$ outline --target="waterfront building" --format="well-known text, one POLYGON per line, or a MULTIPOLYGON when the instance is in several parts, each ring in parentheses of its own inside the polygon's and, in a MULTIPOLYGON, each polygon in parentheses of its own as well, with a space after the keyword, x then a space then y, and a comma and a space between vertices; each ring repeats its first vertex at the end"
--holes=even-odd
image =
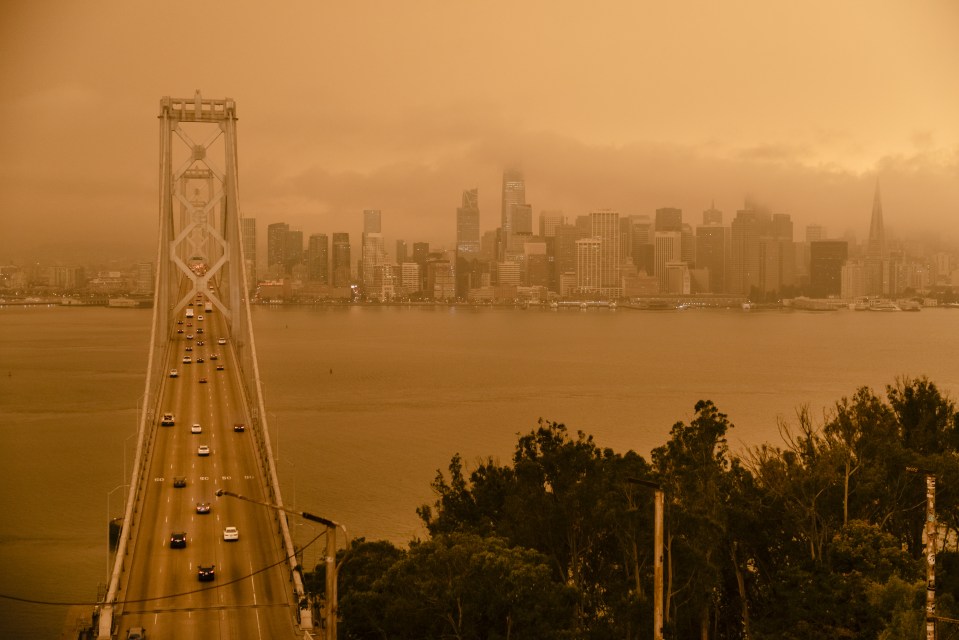
POLYGON ((366 288, 370 286, 373 281, 373 274, 374 268, 380 265, 387 264, 387 258, 384 243, 384 239, 382 233, 374 233, 363 233, 362 237, 361 258, 361 271, 360 276, 361 284, 366 288))
POLYGON ((577 256, 576 277, 577 275, 576 289, 578 293, 589 294, 598 293, 601 287, 601 249, 602 241, 595 237, 580 239, 576 241, 577 256))
POLYGON ((590 213, 591 229, 591 237, 600 240, 598 293, 611 298, 617 298, 621 296, 622 289, 621 270, 621 253, 619 213, 611 210, 601 210, 590 213))
POLYGON ((306 280, 312 282, 323 284, 329 284, 329 237, 325 234, 319 233, 310 235, 306 255, 306 265, 307 269, 306 280))
POLYGON ((285 274, 289 257, 289 233, 290 229, 288 224, 280 222, 268 225, 267 230, 267 267, 273 269, 276 265, 280 265, 279 269, 285 274))
POLYGON ((521 266, 518 262, 510 261, 496 262, 496 285, 505 285, 518 286, 521 282, 521 266))
POLYGON ((654 235, 654 274, 657 278, 660 291, 668 291, 668 281, 667 264, 682 262, 682 235, 680 231, 656 231, 654 235))
POLYGON ((418 293, 422 290, 422 278, 420 265, 414 262, 405 262, 400 265, 401 272, 400 277, 401 286, 407 295, 414 295, 418 293))
POLYGON ((586 236, 579 226, 563 224, 554 227, 553 252, 553 271, 552 280, 554 284, 554 290, 564 296, 560 280, 560 274, 575 273, 577 268, 577 252, 576 241, 586 236))
POLYGON ((711 293, 721 293, 726 291, 726 274, 729 255, 729 228, 713 223, 705 223, 697 228, 697 249, 695 265, 697 269, 704 269, 708 271, 708 279, 707 290, 711 293))
POLYGON ((769 213, 752 208, 747 202, 746 208, 738 211, 731 224, 730 235, 730 256, 727 282, 729 293, 749 295, 755 290, 759 290, 762 286, 760 240, 769 221, 769 213))
POLYGON ((841 295, 845 298, 853 298, 860 295, 865 295, 865 290, 858 294, 856 283, 859 276, 852 271, 846 277, 843 267, 848 258, 848 242, 839 240, 823 240, 810 242, 810 296, 822 298, 841 295), (844 287, 848 276, 849 283, 844 287))
POLYGON ((349 234, 344 232, 337 232, 332 234, 332 254, 331 263, 334 287, 346 287, 350 286, 352 278, 351 267, 351 249, 350 245, 349 234))
POLYGON ((145 296, 154 294, 155 276, 154 262, 142 262, 136 264, 135 273, 135 281, 132 293, 136 295, 141 295, 145 296))
POLYGON ((400 265, 407 262, 407 243, 403 240, 397 240, 396 242, 395 263, 400 265))

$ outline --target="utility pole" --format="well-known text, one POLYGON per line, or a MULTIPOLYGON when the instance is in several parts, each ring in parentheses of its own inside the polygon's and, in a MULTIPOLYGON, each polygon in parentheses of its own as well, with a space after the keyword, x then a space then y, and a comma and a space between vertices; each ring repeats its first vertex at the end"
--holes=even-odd
POLYGON ((325 630, 324 636, 325 640, 336 640, 337 634, 337 573, 338 569, 335 564, 335 531, 337 527, 341 527, 346 535, 346 530, 344 526, 333 521, 307 512, 301 512, 270 503, 254 499, 225 490, 216 490, 216 497, 227 496, 247 501, 280 511, 300 516, 307 520, 317 522, 327 527, 326 539, 326 552, 325 563, 326 567, 325 584, 324 624, 325 630))
POLYGON ((654 602, 653 621, 653 640, 663 640, 663 619, 664 615, 663 590, 663 532, 664 492, 660 484, 650 481, 630 477, 626 480, 631 483, 643 485, 654 489, 654 590, 653 597, 654 602))
POLYGON ((927 572, 927 581, 925 615, 926 640, 937 640, 937 619, 935 607, 935 596, 936 586, 935 581, 936 545, 938 530, 935 508, 936 476, 932 471, 915 467, 906 467, 907 471, 913 473, 924 473, 926 482, 926 514, 924 531, 925 535, 925 553, 927 572))

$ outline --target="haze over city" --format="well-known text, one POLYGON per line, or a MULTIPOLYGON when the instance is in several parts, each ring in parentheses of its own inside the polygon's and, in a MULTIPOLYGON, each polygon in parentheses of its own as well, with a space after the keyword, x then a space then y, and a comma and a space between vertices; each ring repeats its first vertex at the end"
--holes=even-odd
POLYGON ((745 1, 730 3, 607 3, 599 7, 570 2, 288 4, 266 11, 257 3, 168 3, 147 7, 118 2, 5 3, 0 10, 0 114, 7 123, 0 145, 0 262, 116 256, 152 260, 157 226, 157 110, 160 96, 232 97, 238 105, 241 211, 263 223, 281 220, 304 230, 360 232, 363 209, 382 209, 387 245, 399 237, 452 248, 461 191, 478 187, 482 231, 497 227, 503 168, 521 167, 533 211, 560 210, 572 218, 605 207, 624 214, 651 214, 658 207, 679 207, 694 221, 712 202, 730 218, 747 196, 793 218, 798 229, 819 223, 835 237, 851 232, 861 241, 866 237, 874 185, 880 181, 888 234, 956 239, 954 220, 959 202, 959 87, 952 81, 959 54, 959 9, 954 3, 778 2, 745 1))

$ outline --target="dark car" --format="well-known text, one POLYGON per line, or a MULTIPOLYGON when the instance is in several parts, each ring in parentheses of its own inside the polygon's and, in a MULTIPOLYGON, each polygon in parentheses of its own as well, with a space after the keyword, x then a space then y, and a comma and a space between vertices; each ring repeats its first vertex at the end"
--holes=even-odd
POLYGON ((145 631, 143 627, 134 627, 129 629, 126 636, 126 640, 146 640, 146 635, 145 631))
POLYGON ((245 424, 243 423, 235 423, 233 427, 234 432, 244 432, 245 430, 245 424))
POLYGON ((205 377, 201 377, 198 382, 202 384, 203 384, 207 383, 207 379, 205 377))
POLYGON ((197 566, 198 574, 198 581, 213 581, 215 578, 215 565, 205 566, 199 565, 197 566))
POLYGON ((171 548, 185 548, 187 545, 187 534, 184 532, 175 532, 171 534, 170 545, 171 548))
POLYGON ((196 503, 196 514, 209 514, 211 510, 211 506, 210 503, 196 503))
POLYGON ((183 334, 184 332, 184 330, 182 329, 178 329, 177 332, 179 334, 183 334))
POLYGON ((211 353, 209 357, 211 361, 215 361, 218 360, 218 356, 219 357, 217 353, 211 353))
POLYGON ((175 476, 173 482, 173 486, 176 488, 181 488, 186 487, 187 482, 185 476, 175 476))
POLYGON ((225 365, 219 364, 216 365, 216 370, 218 371, 222 371, 225 369, 224 366, 225 365))
POLYGON ((202 363, 204 362, 204 358, 202 356, 198 356, 195 361, 197 363, 202 363))

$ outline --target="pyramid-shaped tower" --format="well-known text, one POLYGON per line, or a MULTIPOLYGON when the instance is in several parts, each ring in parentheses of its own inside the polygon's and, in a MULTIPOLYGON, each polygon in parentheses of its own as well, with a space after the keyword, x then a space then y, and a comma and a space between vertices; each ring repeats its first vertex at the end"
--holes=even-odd
POLYGON ((887 279, 885 275, 887 254, 883 222, 879 185, 877 180, 874 197, 868 242, 865 257, 865 281, 867 295, 879 296, 887 294, 887 279))
POLYGON ((867 258, 883 259, 887 257, 887 253, 883 223, 882 209, 879 184, 877 179, 875 190, 866 255, 867 258))

